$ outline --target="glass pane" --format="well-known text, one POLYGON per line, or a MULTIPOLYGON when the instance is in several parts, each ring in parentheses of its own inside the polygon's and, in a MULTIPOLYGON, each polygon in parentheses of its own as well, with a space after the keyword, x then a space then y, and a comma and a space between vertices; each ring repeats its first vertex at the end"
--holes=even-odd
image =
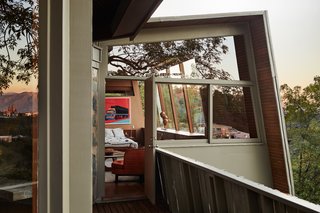
POLYGON ((38 18, 37 1, 22 1, 4 1, 1 5, 7 16, 18 17, 11 19, 1 19, 0 40, 0 128, 0 212, 16 212, 37 213, 38 149, 38 92, 37 88, 38 82, 38 30, 39 26, 38 18), (13 31, 10 26, 14 27, 13 31))
POLYGON ((207 86, 172 84, 158 84, 158 95, 159 97, 157 103, 158 112, 162 112, 159 117, 158 118, 159 121, 157 131, 157 139, 162 140, 175 139, 173 140, 198 139, 202 139, 206 138, 206 115, 204 114, 207 102, 207 86))
POLYGON ((91 106, 92 106, 91 110, 92 120, 92 151, 93 149, 92 155, 93 167, 92 171, 93 183, 93 191, 94 199, 96 199, 97 189, 97 164, 98 136, 98 122, 99 118, 98 113, 98 82, 99 84, 98 77, 98 69, 92 68, 92 92, 92 101, 91 106))
MULTIPOLYGON (((171 99, 169 88, 169 85, 167 84, 158 84, 158 88, 161 106, 161 109, 159 114, 161 118, 160 112, 164 112, 167 117, 167 121, 164 121, 164 118, 160 119, 161 126, 166 129, 175 129, 175 125, 174 121, 172 104, 171 99)), ((164 117, 163 115, 162 117, 164 117)))
POLYGON ((190 132, 189 129, 187 114, 186 110, 185 95, 185 86, 179 85, 175 84, 177 85, 171 85, 173 92, 174 106, 176 114, 178 124, 178 128, 177 130, 190 132))
POLYGON ((194 133, 206 134, 206 122, 204 110, 204 109, 208 108, 207 107, 203 105, 207 105, 207 101, 203 101, 206 100, 207 94, 207 86, 189 85, 187 87, 187 94, 189 102, 190 107, 190 111, 192 123, 192 129, 194 133))
POLYGON ((257 138, 257 134, 256 130, 255 119, 252 103, 251 95, 251 91, 249 87, 237 87, 219 86, 214 87, 213 96, 213 138, 218 139, 240 139, 257 138))
POLYGON ((152 73, 159 77, 181 78, 192 79, 213 79, 236 80, 250 80, 244 36, 240 35, 236 36, 198 38, 186 40, 167 41, 141 44, 135 44, 111 47, 109 54, 109 59, 108 74, 122 76, 150 76, 152 73))

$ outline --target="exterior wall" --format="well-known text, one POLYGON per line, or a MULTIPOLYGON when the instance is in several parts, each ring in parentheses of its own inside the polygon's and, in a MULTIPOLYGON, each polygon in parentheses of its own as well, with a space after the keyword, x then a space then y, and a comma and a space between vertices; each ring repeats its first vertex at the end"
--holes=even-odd
MULTIPOLYGON (((266 145, 263 145, 258 149, 253 146, 227 146, 204 148, 199 147, 187 148, 188 152, 180 148, 173 149, 179 154, 184 154, 189 157, 193 157, 198 160, 201 160, 209 164, 259 182, 266 181, 267 185, 286 193, 290 193, 289 181, 290 177, 286 168, 288 163, 285 159, 285 153, 283 145, 285 142, 281 132, 281 116, 277 105, 276 86, 274 83, 275 76, 272 72, 270 57, 270 53, 268 48, 266 26, 264 22, 264 17, 261 15, 249 20, 255 64, 258 85, 263 117, 265 136, 266 134, 266 145), (263 157, 256 156, 253 152, 261 153, 263 157), (234 156, 231 158, 225 158, 225 156, 234 156), (260 172, 265 175, 259 175, 260 172)), ((237 55, 241 55, 241 42, 236 37, 235 41, 238 48, 237 55)), ((238 60, 239 69, 246 69, 246 64, 242 63, 246 60, 238 60)), ((242 75, 241 78, 248 78, 242 75)))
POLYGON ((282 192, 289 193, 289 185, 286 170, 286 164, 284 156, 284 148, 282 142, 283 139, 281 133, 280 120, 280 114, 277 107, 277 103, 275 91, 276 91, 273 79, 269 55, 264 21, 262 15, 261 17, 250 22, 251 33, 256 66, 259 89, 265 128, 265 132, 267 140, 268 147, 274 187, 282 192))
POLYGON ((265 185, 271 187, 273 187, 271 170, 270 169, 269 158, 267 149, 265 145, 238 145, 222 146, 215 145, 217 146, 192 147, 178 148, 164 148, 171 151, 186 157, 188 157, 226 171, 234 174, 265 185))
MULTIPOLYGON (((261 106, 261 116, 259 115, 256 122, 262 122, 264 126, 263 130, 259 130, 261 140, 261 144, 201 144, 191 141, 183 144, 174 142, 169 146, 164 146, 158 141, 159 146, 182 155, 184 155, 245 177, 272 187, 286 193, 290 193, 290 179, 289 162, 285 160, 287 158, 285 137, 283 135, 283 129, 279 104, 277 101, 277 86, 274 82, 275 76, 273 72, 271 53, 267 39, 267 35, 265 21, 266 12, 258 12, 254 15, 213 18, 200 17, 199 20, 194 20, 190 17, 183 21, 173 18, 172 22, 161 19, 150 22, 137 36, 134 42, 139 43, 165 40, 184 39, 217 35, 221 36, 228 35, 238 35, 247 34, 246 29, 250 29, 248 35, 251 39, 250 50, 246 50, 253 53, 253 63, 245 63, 246 60, 250 61, 251 55, 247 54, 248 58, 239 58, 238 64, 240 73, 240 78, 243 80, 247 79, 251 73, 245 73, 248 67, 256 70, 255 76, 253 82, 257 84, 259 96, 256 100, 261 106), (231 27, 236 23, 240 24, 231 27)), ((244 50, 243 46, 243 41, 236 37, 235 44, 239 49, 236 55, 241 55, 244 50)), ((129 40, 124 39, 110 42, 113 45, 129 43, 129 40)), ((253 110, 249 110, 249 114, 253 112, 253 110)), ((249 123, 253 125, 253 119, 249 123)), ((250 39, 244 41, 249 43, 250 39)), ((104 45, 109 45, 107 41, 104 45)))

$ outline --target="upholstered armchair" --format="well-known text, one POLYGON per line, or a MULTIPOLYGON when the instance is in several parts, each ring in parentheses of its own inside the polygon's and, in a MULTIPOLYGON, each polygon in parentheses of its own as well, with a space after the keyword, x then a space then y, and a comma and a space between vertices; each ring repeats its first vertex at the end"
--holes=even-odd
POLYGON ((118 176, 139 176, 141 181, 143 180, 144 172, 144 155, 145 151, 143 147, 138 149, 129 149, 125 151, 124 158, 123 160, 115 160, 112 164, 111 172, 116 175, 115 176, 115 181, 118 182, 118 176))

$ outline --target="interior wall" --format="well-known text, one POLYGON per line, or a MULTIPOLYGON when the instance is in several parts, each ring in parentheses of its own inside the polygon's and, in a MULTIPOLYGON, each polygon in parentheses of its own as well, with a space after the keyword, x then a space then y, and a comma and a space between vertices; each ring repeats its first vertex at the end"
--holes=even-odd
MULTIPOLYGON (((130 135, 130 130, 135 131, 134 139, 141 144, 143 142, 144 116, 144 112, 142 106, 142 102, 139 88, 138 81, 131 81, 133 89, 134 94, 133 96, 129 96, 131 101, 131 124, 106 124, 105 127, 108 128, 121 128, 128 131, 130 135)), ((127 81, 118 80, 114 80, 113 85, 116 85, 120 87, 124 85, 127 81)), ((110 81, 112 80, 107 80, 110 81)))
POLYGON ((268 151, 266 145, 258 144, 256 145, 238 145, 220 146, 218 145, 214 146, 192 147, 185 147, 165 148, 167 150, 178 154, 207 164, 234 174, 265 185, 269 187, 273 187, 272 175, 269 160, 268 151))

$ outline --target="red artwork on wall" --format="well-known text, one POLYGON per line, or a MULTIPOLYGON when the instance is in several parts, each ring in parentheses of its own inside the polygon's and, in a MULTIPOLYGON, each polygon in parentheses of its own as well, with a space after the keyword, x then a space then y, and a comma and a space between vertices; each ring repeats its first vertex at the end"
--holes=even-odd
POLYGON ((130 106, 130 98, 128 97, 106 97, 105 100, 105 123, 108 124, 129 124, 131 123, 130 106))

